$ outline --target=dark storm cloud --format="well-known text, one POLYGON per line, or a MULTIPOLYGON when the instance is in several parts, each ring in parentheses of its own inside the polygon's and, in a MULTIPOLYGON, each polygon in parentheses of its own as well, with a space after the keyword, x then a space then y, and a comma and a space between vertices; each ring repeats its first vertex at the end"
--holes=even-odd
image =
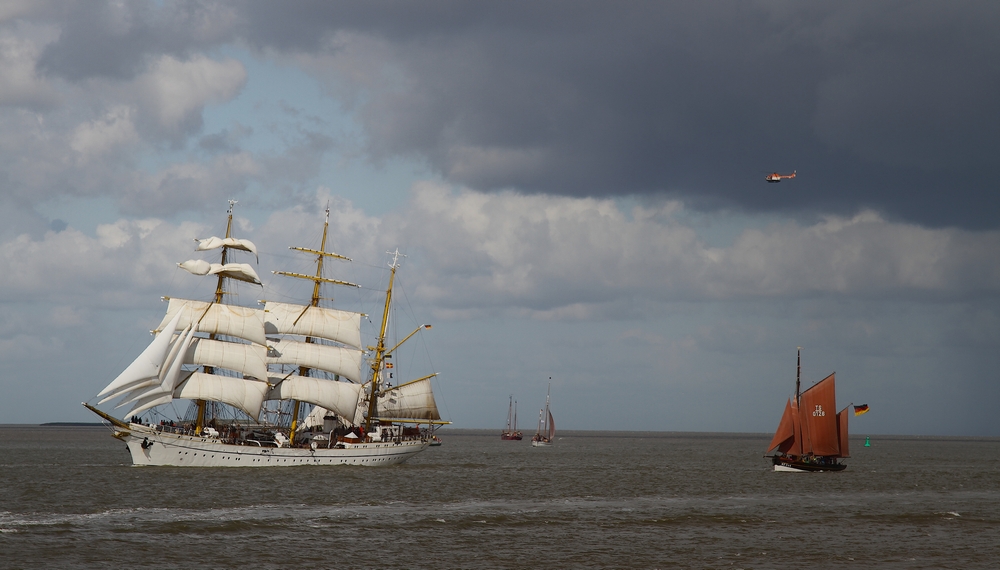
POLYGON ((73 78, 133 73, 147 53, 178 52, 236 37, 258 50, 349 58, 371 77, 359 108, 373 159, 407 156, 425 159, 450 181, 481 189, 515 188, 522 191, 571 195, 670 195, 702 208, 741 207, 752 211, 791 210, 852 212, 864 206, 923 224, 996 227, 996 191, 1000 178, 990 160, 1000 147, 1000 65, 1000 4, 989 2, 843 2, 832 4, 769 2, 552 2, 468 3, 464 2, 308 3, 251 2, 216 11, 185 2, 148 16, 136 9, 132 26, 113 28, 82 13, 46 51, 41 68, 73 78), (795 182, 766 186, 762 177, 771 170, 799 171, 795 182), (359 54, 350 50, 365 40, 382 48, 359 54))
POLYGON ((231 39, 235 15, 227 6, 189 1, 170 2, 162 6, 142 1, 110 2, 83 1, 67 4, 60 18, 61 30, 58 41, 48 44, 36 64, 40 72, 74 81, 92 78, 129 79, 146 69, 151 60, 162 54, 183 58, 193 52, 231 39))
POLYGON ((415 155, 426 158, 452 181, 484 189, 512 187, 525 191, 577 195, 672 194, 700 206, 736 205, 753 210, 814 209, 848 212, 864 206, 929 225, 996 226, 994 193, 1000 180, 991 161, 1000 145, 1000 67, 994 65, 1000 55, 1000 5, 993 3, 839 3, 835 5, 723 2, 680 4, 636 2, 506 3, 488 8, 475 3, 419 3, 372 9, 365 5, 326 5, 316 13, 301 4, 289 12, 284 5, 251 4, 249 26, 257 40, 282 49, 311 50, 337 28, 387 41, 405 78, 403 88, 375 93, 363 113, 374 156, 415 155), (801 174, 794 184, 764 186, 762 177, 770 170, 794 170, 801 174))

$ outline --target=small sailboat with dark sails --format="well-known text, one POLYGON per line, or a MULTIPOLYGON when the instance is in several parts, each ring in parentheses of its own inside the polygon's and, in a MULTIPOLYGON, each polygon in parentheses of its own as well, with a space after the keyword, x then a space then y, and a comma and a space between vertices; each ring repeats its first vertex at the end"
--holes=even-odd
POLYGON ((532 447, 546 447, 551 446, 554 440, 555 430, 555 423, 550 408, 550 384, 547 393, 545 408, 540 411, 538 426, 536 433, 532 438, 531 443, 532 447))
POLYGON ((521 432, 517 431, 516 424, 516 403, 512 399, 512 395, 510 398, 506 429, 501 434, 501 439, 505 441, 522 440, 523 436, 521 432))
POLYGON ((800 392, 801 376, 801 348, 798 348, 796 387, 794 397, 788 400, 777 429, 764 455, 773 451, 772 461, 775 472, 806 472, 841 471, 847 467, 837 459, 849 457, 848 430, 848 406, 836 414, 835 374, 831 374, 805 391, 800 392))

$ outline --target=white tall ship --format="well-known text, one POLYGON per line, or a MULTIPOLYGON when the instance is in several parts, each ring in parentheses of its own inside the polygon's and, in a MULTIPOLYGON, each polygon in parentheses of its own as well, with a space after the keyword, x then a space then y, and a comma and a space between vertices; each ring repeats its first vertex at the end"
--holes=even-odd
POLYGON ((97 395, 98 405, 118 399, 117 409, 130 406, 125 420, 83 403, 113 426, 113 436, 125 442, 134 465, 217 467, 249 467, 344 464, 373 466, 399 464, 427 448, 434 427, 451 422, 441 420, 430 385, 434 374, 392 386, 393 356, 402 343, 430 325, 422 325, 393 347, 386 347, 386 336, 399 253, 393 253, 380 330, 373 346, 362 347, 360 313, 321 307, 322 285, 358 286, 323 276, 324 261, 349 259, 326 250, 329 208, 326 215, 320 249, 289 248, 316 257, 314 275, 277 271, 273 273, 314 282, 309 304, 262 301, 263 308, 230 305, 235 281, 261 285, 253 266, 230 260, 236 252, 257 254, 252 242, 232 237, 232 205, 231 200, 225 238, 198 239, 197 251, 221 250, 221 263, 191 260, 177 265, 197 275, 217 277, 213 301, 168 298, 167 312, 154 332, 154 340, 124 371, 97 395), (187 420, 164 419, 179 404, 197 411, 187 420))

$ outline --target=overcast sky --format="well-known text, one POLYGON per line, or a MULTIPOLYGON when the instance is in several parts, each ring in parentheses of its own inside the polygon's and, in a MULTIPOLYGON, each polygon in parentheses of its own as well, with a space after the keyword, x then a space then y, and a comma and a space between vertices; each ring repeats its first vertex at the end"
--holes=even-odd
POLYGON ((95 420, 83 407, 145 347, 164 310, 161 295, 209 298, 215 287, 175 267, 194 255, 192 238, 224 234, 228 199, 237 199, 235 236, 255 241, 264 288, 241 288, 241 303, 300 294, 270 270, 304 269, 288 245, 318 246, 325 205, 331 203, 331 246, 355 261, 336 266, 340 278, 363 281, 357 298, 336 290, 339 303, 371 303, 383 278, 388 248, 408 254, 400 272, 406 310, 415 321, 434 324, 419 340, 433 360, 441 411, 460 428, 503 428, 509 394, 518 400, 523 430, 531 431, 551 376, 553 409, 559 428, 772 432, 794 387, 796 346, 802 346, 806 385, 836 371, 839 406, 867 403, 872 412, 851 421, 853 434, 1000 435, 1000 168, 1000 4, 993 2, 463 2, 24 2, 0 4, 0 411, 0 424, 95 420), (797 178, 768 185, 765 174, 795 170, 797 178))

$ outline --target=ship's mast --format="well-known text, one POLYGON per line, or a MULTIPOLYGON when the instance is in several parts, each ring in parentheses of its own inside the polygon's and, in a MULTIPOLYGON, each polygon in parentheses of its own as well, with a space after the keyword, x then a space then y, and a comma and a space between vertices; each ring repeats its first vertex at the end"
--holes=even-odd
POLYGON ((549 415, 550 397, 551 381, 551 377, 549 377, 549 382, 547 390, 546 403, 545 407, 544 428, 544 433, 546 438, 548 438, 549 428, 549 415))
POLYGON ((800 402, 800 388, 801 366, 801 347, 797 347, 797 362, 796 385, 795 396, 797 406, 800 402))
MULTIPOLYGON (((205 423, 206 407, 206 400, 200 399, 196 401, 198 407, 195 434, 200 435, 203 429, 205 423)), ((224 276, 220 272, 218 278, 214 301, 217 304, 221 304, 226 293, 224 289, 224 276)), ((232 221, 233 217, 233 208, 237 201, 230 199, 229 202, 227 225, 225 236, 227 239, 231 237, 232 221)), ((224 267, 228 260, 228 247, 222 246, 221 263, 224 267)), ((206 366, 204 369, 206 373, 212 373, 212 367, 206 366)), ((217 336, 213 333, 208 337, 214 340, 217 336)))
MULTIPOLYGON (((221 272, 218 276, 217 286, 215 294, 215 303, 222 303, 223 298, 226 293, 223 287, 224 285, 224 278, 221 272)), ((233 208, 236 203, 239 203, 235 200, 229 200, 227 227, 225 237, 227 239, 231 237, 232 222, 233 216, 233 208)), ((222 250, 221 264, 224 266, 228 263, 228 247, 223 245, 222 250)))
MULTIPOLYGON (((350 258, 334 253, 325 251, 327 239, 330 214, 329 203, 325 212, 325 218, 320 248, 319 250, 299 247, 289 247, 291 249, 317 255, 315 275, 311 276, 291 272, 275 271, 271 273, 305 279, 313 281, 313 289, 310 303, 310 307, 318 307, 321 299, 320 294, 320 287, 323 282, 356 287, 360 285, 343 281, 324 278, 322 274, 325 256, 350 261, 350 258)), ((294 445, 300 406, 300 400, 294 400, 294 403, 289 433, 289 445, 294 445)), ((308 368, 300 366, 299 375, 308 376, 308 368)), ((315 342, 313 338, 307 336, 304 342, 311 343, 315 342)))
POLYGON ((801 369, 801 347, 797 347, 797 363, 796 378, 795 401, 795 408, 794 413, 798 414, 799 420, 794 423, 794 424, 798 429, 794 436, 798 442, 798 447, 801 453, 803 452, 805 443, 803 440, 803 436, 800 403, 800 391, 801 369))
POLYGON ((371 432, 372 425, 377 413, 377 400, 380 387, 380 374, 385 353, 385 339, 391 301, 394 278, 400 255, 398 248, 393 252, 386 252, 394 256, 390 266, 391 270, 379 336, 375 348, 375 357, 371 365, 373 371, 368 414, 366 420, 365 430, 366 434, 371 432))
POLYGON ((513 404, 512 395, 510 395, 509 400, 508 416, 507 423, 507 433, 512 433, 511 422, 513 418, 513 404))

